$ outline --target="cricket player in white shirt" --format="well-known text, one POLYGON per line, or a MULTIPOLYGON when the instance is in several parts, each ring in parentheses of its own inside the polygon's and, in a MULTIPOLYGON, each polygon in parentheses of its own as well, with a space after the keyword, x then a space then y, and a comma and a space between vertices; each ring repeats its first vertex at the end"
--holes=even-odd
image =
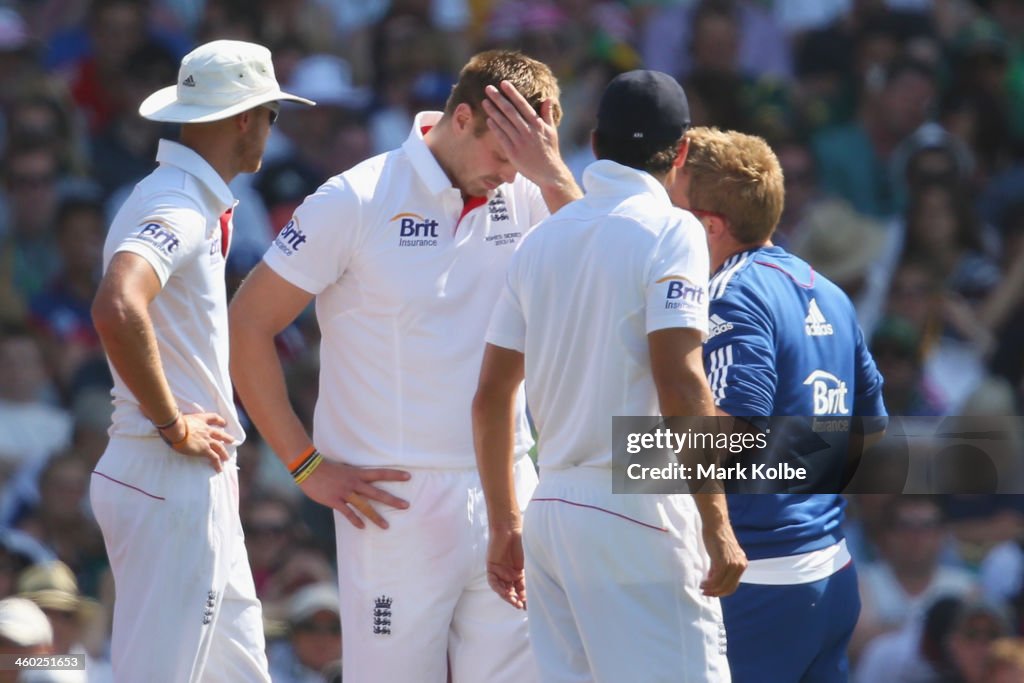
POLYGON ((275 78, 269 50, 259 45, 237 41, 216 41, 201 45, 182 59, 177 84, 157 91, 142 103, 139 114, 151 120, 181 123, 180 143, 162 139, 157 153, 158 169, 139 182, 112 222, 104 249, 104 273, 91 312, 112 368, 114 413, 109 445, 97 465, 91 481, 91 502, 109 554, 117 594, 113 618, 112 663, 116 681, 225 682, 269 681, 261 615, 244 546, 239 514, 236 447, 245 438, 234 407, 229 371, 225 261, 231 241, 231 215, 235 202, 227 184, 239 173, 257 172, 280 99, 314 104, 281 91, 275 78))
POLYGON ((473 413, 476 450, 491 528, 487 565, 492 588, 512 605, 525 608, 528 594, 530 639, 542 681, 724 683, 730 679, 718 596, 734 592, 746 562, 730 526, 723 494, 671 495, 612 493, 612 416, 621 415, 711 416, 715 410, 703 368, 701 347, 707 331, 708 250, 704 231, 694 216, 671 205, 667 191, 687 155, 688 104, 681 86, 665 73, 640 70, 620 75, 609 84, 601 99, 592 145, 598 160, 584 171, 585 197, 554 214, 529 235, 513 259, 490 325, 473 413), (540 481, 523 519, 513 489, 513 410, 523 377, 539 436, 540 481))
MULTIPOLYGON (((482 354, 485 329, 511 255, 534 224, 581 194, 558 153, 556 125, 560 117, 557 82, 546 65, 514 52, 491 51, 474 56, 462 71, 443 112, 420 112, 403 147, 364 162, 332 178, 303 202, 231 303, 232 375, 248 414, 309 497, 335 508, 345 683, 445 683, 449 670, 453 683, 528 683, 535 680, 524 614, 501 601, 489 590, 483 565, 488 521, 474 461, 470 408, 482 354), (273 338, 314 299, 322 336, 320 389, 311 439, 290 405, 273 338)), ((527 452, 532 443, 521 396, 515 416, 517 499, 525 505, 537 480, 527 452)))

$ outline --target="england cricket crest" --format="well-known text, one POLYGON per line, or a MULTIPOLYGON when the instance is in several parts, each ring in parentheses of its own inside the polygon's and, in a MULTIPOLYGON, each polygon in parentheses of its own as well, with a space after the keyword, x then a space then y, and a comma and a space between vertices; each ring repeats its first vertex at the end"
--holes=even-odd
POLYGON ((373 633, 376 635, 391 635, 391 622, 392 612, 391 608, 393 600, 391 597, 382 595, 375 599, 375 603, 373 613, 373 633))

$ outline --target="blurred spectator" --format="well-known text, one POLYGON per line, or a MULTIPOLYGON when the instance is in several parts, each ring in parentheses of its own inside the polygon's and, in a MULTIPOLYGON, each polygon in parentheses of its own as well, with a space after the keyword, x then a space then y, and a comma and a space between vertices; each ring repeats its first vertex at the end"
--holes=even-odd
POLYGON ((946 414, 945 408, 933 389, 929 386, 923 371, 922 342, 920 332, 906 318, 890 317, 882 320, 871 337, 871 351, 879 370, 885 379, 883 393, 885 405, 890 415, 911 416, 937 416, 946 414))
POLYGON ((922 619, 911 621, 899 630, 881 634, 868 643, 854 670, 853 683, 875 683, 883 680, 889 683, 952 683, 946 675, 949 669, 945 644, 953 628, 958 613, 962 608, 961 599, 953 597, 944 597, 936 600, 929 606, 922 619))
POLYGON ((885 522, 879 545, 881 559, 860 569, 862 611, 851 642, 851 653, 856 657, 868 641, 880 634, 898 629, 913 619, 920 619, 930 602, 944 595, 962 597, 972 593, 976 587, 972 576, 963 569, 940 564, 940 556, 947 532, 940 507, 932 498, 925 496, 898 496, 890 500, 885 512, 885 522))
POLYGON ((4 165, 4 174, 7 209, 7 234, 0 236, 0 321, 22 321, 26 313, 28 299, 43 289, 51 280, 59 267, 59 260, 52 247, 53 227, 59 200, 57 186, 60 170, 56 154, 46 142, 35 141, 17 145, 8 150, 4 165))
POLYGON ((869 276, 872 266, 882 253, 886 238, 881 224, 868 216, 859 214, 845 201, 831 198, 816 202, 806 210, 803 219, 795 228, 789 246, 792 252, 808 261, 812 267, 834 282, 850 296, 856 308, 861 326, 869 335, 881 305, 875 301, 884 296, 884 291, 876 291, 869 276))
POLYGON ((154 168, 153 160, 160 137, 167 137, 167 125, 148 120, 138 115, 138 107, 147 96, 167 83, 176 81, 178 65, 174 53, 157 42, 146 42, 132 52, 125 67, 119 94, 123 104, 113 116, 110 122, 92 137, 91 160, 95 178, 106 196, 127 183, 133 183, 148 174, 154 168))
POLYGON ((849 505, 844 528, 849 550, 858 566, 878 560, 878 549, 884 528, 886 508, 893 494, 871 492, 848 495, 849 505))
MULTIPOLYGON (((108 443, 107 430, 110 424, 113 407, 110 400, 110 384, 99 386, 89 386, 76 393, 72 410, 74 425, 71 445, 64 453, 80 458, 88 470, 92 470, 108 443)), ((21 519, 39 506, 41 473, 49 466, 50 458, 40 458, 26 461, 17 469, 0 494, 0 529, 21 519)), ((98 579, 97 575, 105 569, 106 563, 102 557, 97 556, 89 566, 79 567, 81 581, 87 590, 94 592, 98 579)), ((23 532, 11 529, 11 533, 37 541, 23 532)), ((54 551, 46 546, 38 545, 46 552, 52 555, 54 551)), ((59 452, 52 457, 61 457, 59 452)))
POLYGON ((1001 638, 990 645, 986 658, 982 680, 986 683, 1024 683, 1024 639, 1018 637, 1014 638, 1001 638))
MULTIPOLYGON (((53 634, 50 624, 42 610, 32 602, 26 599, 17 597, 8 597, 0 601, 0 654, 9 655, 32 656, 49 654, 52 650, 53 634)), ((20 680, 18 671, 11 666, 0 670, 0 683, 13 683, 20 680)))
POLYGON ((102 131, 124 107, 124 99, 121 92, 123 77, 132 55, 149 39, 155 39, 148 24, 147 3, 143 0, 96 0, 90 4, 85 37, 77 31, 55 39, 51 50, 58 52, 62 47, 69 48, 70 56, 69 63, 65 68, 69 73, 69 82, 72 94, 92 134, 102 131))
POLYGON ((944 108, 944 118, 959 124, 959 131, 977 152, 980 163, 980 179, 984 180, 1006 167, 1019 147, 1024 129, 1011 121, 1011 105, 1008 87, 1009 45, 1001 28, 989 18, 983 17, 972 22, 960 31, 953 42, 953 82, 948 89, 944 108))
POLYGON ((96 657, 103 652, 109 634, 105 631, 105 619, 98 611, 100 606, 93 600, 84 597, 79 593, 77 581, 68 566, 58 560, 42 564, 34 565, 23 572, 18 581, 18 596, 32 601, 43 610, 50 622, 53 634, 53 654, 80 654, 86 656, 86 667, 90 680, 96 680, 103 673, 110 677, 109 662, 97 661, 96 657))
POLYGON ((87 144, 80 128, 77 113, 73 111, 69 96, 63 85, 52 79, 40 79, 23 88, 9 105, 5 149, 28 145, 39 144, 50 147, 57 159, 60 171, 76 176, 85 176, 89 170, 86 155, 87 144))
POLYGON ((970 186, 974 176, 975 161, 971 151, 963 140, 953 135, 937 123, 929 122, 921 126, 900 144, 892 155, 889 171, 893 185, 908 194, 918 192, 925 187, 936 184, 948 186, 970 186))
POLYGON ((39 501, 36 507, 26 512, 16 523, 17 528, 27 533, 54 551, 59 558, 77 571, 94 570, 93 563, 105 563, 105 551, 99 529, 94 520, 86 514, 87 507, 86 498, 90 474, 89 464, 72 453, 52 458, 41 472, 39 482, 39 501))
POLYGON ((985 672, 990 648, 995 640, 1010 634, 1010 626, 1004 610, 996 606, 975 602, 966 602, 959 609, 954 620, 953 628, 944 644, 945 659, 952 674, 963 683, 991 683, 985 672))
POLYGON ((225 39, 258 42, 262 28, 259 11, 253 11, 253 3, 249 0, 205 0, 199 25, 195 34, 193 46, 217 39, 225 39))
MULTIPOLYGON (((287 86, 288 91, 317 102, 317 107, 295 107, 282 120, 281 129, 287 137, 287 149, 273 154, 253 183, 267 208, 272 229, 276 232, 288 222, 295 208, 327 178, 347 169, 372 155, 371 138, 367 118, 371 92, 353 84, 349 65, 340 58, 325 54, 317 54, 305 58, 296 64, 287 86)), ((272 236, 267 234, 263 250, 268 246, 272 236)))
POLYGON ((327 683, 335 680, 340 681, 341 639, 341 627, 338 604, 339 598, 336 584, 327 582, 310 585, 297 592, 290 601, 287 618, 289 635, 287 643, 279 643, 268 652, 272 678, 275 683, 327 683))
POLYGON ((301 0, 250 0, 250 12, 260 15, 261 27, 260 39, 263 44, 276 45, 287 39, 295 39, 312 52, 325 52, 335 49, 336 37, 328 4, 301 0))
POLYGON ((981 564, 979 581, 985 598, 998 604, 1009 604, 1015 612, 1014 620, 1017 633, 1024 633, 1024 534, 1015 539, 1007 541, 992 548, 981 564))
POLYGON ((266 588, 269 583, 273 583, 273 576, 285 563, 290 554, 295 539, 302 535, 290 502, 280 498, 263 495, 250 500, 242 515, 243 530, 257 594, 260 598, 266 597, 266 588))
POLYGON ((15 594, 17 579, 24 569, 34 564, 55 560, 55 555, 32 537, 20 531, 3 527, 0 531, 0 599, 15 594))
POLYGON ((1000 277, 999 266, 987 255, 982 238, 982 230, 976 214, 962 189, 955 185, 938 182, 930 182, 917 188, 910 198, 906 216, 906 241, 904 252, 931 262, 945 280, 951 292, 976 302, 982 300, 996 285, 1000 277))
POLYGON ((746 0, 707 0, 699 3, 658 3, 664 6, 651 12, 648 16, 641 41, 641 51, 646 67, 666 72, 681 78, 688 76, 697 57, 694 48, 695 41, 704 39, 709 46, 715 38, 728 41, 715 49, 721 53, 735 52, 741 69, 756 76, 768 75, 777 78, 787 78, 792 70, 789 43, 773 16, 757 3, 746 0), (735 29, 717 23, 714 36, 701 36, 693 15, 708 6, 714 6, 716 14, 727 12, 734 17, 735 29))
POLYGON ((54 386, 48 375, 42 354, 33 337, 24 329, 8 327, 0 330, 0 377, 5 378, 0 384, 0 472, 6 473, 20 464, 35 459, 45 459, 51 454, 66 447, 70 441, 73 421, 68 413, 54 405, 54 386))
POLYGON ((823 186, 827 191, 848 200, 858 212, 879 217, 891 216, 901 210, 902 200, 888 181, 887 169, 892 153, 902 141, 926 121, 936 93, 934 73, 930 67, 916 61, 897 61, 888 67, 878 79, 867 84, 856 120, 844 126, 823 130, 814 137, 814 145, 823 186))
POLYGON ((910 623, 899 631, 882 635, 869 644, 855 671, 854 683, 873 683, 884 680, 888 683, 988 683, 983 671, 991 643, 996 639, 1009 633, 1009 626, 1003 610, 995 605, 949 597, 938 599, 930 606, 920 622, 910 623))
POLYGON ((281 609, 297 591, 311 584, 337 582, 337 576, 325 552, 310 542, 300 543, 294 540, 290 544, 289 553, 283 557, 279 566, 265 579, 261 598, 268 613, 272 614, 280 613, 281 609))
MULTIPOLYGON (((995 438, 987 441, 984 454, 964 450, 959 462, 954 461, 946 464, 956 477, 948 489, 964 492, 941 497, 942 506, 955 543, 955 554, 971 567, 980 568, 988 555, 997 547, 1024 534, 1024 496, 968 494, 968 486, 981 484, 995 468, 998 491, 1020 490, 1020 481, 1013 487, 1010 482, 998 480, 1004 473, 1008 475, 1013 466, 1019 464, 1020 442, 1009 445, 1006 453, 995 438)), ((971 407, 976 416, 958 416, 949 418, 942 423, 942 431, 949 433, 999 433, 1005 425, 999 421, 978 417, 983 406, 971 407)), ((1013 427, 1014 418, 1008 426, 1013 427)), ((985 587, 982 582, 981 588, 984 593, 985 587)))
POLYGON ((447 78, 449 85, 454 85, 455 63, 447 52, 444 33, 430 26, 426 11, 422 8, 390 11, 372 30, 370 46, 371 62, 374 67, 372 86, 376 96, 370 123, 373 153, 380 153, 399 146, 405 141, 415 113, 426 103, 440 110, 448 96, 446 91, 441 102, 425 103, 414 94, 414 84, 433 75, 447 78))
POLYGON ((974 313, 949 291, 935 264, 926 258, 909 257, 912 251, 907 251, 908 256, 894 272, 885 311, 886 316, 902 317, 912 324, 920 333, 925 382, 948 414, 956 414, 962 407, 966 399, 984 378, 986 373, 978 350, 972 342, 950 333, 946 323, 950 316, 959 315, 958 323, 972 334, 978 334, 963 319, 974 313))
POLYGON ((791 95, 795 121, 803 128, 803 134, 810 135, 825 127, 843 124, 852 117, 856 107, 856 90, 853 72, 853 51, 851 41, 842 35, 826 31, 815 31, 799 39, 795 55, 795 80, 791 85, 791 95))
POLYGON ((775 244, 788 248, 800 224, 816 202, 823 198, 817 182, 817 173, 813 152, 808 144, 795 138, 779 140, 773 147, 783 171, 784 180, 785 198, 783 213, 772 239, 775 244))
POLYGON ((994 345, 990 366, 993 372, 1005 378, 1015 386, 1024 387, 1024 354, 1019 353, 1024 344, 1024 264, 1024 202, 1018 200, 1003 210, 1000 217, 1002 225, 1002 244, 1000 264, 1003 276, 996 290, 987 297, 979 314, 995 336, 994 345))
POLYGON ((62 202, 57 212, 54 238, 60 258, 59 270, 49 285, 29 301, 29 323, 38 338, 53 376, 66 397, 70 389, 72 381, 85 362, 104 359, 100 342, 93 326, 89 309, 99 281, 103 243, 106 232, 106 223, 102 205, 97 200, 68 198, 62 202))
POLYGON ((740 44, 740 17, 735 11, 735 2, 706 1, 698 5, 691 18, 693 29, 691 51, 693 62, 683 81, 688 96, 696 98, 702 106, 693 112, 693 125, 714 125, 722 128, 754 133, 773 139, 780 136, 789 125, 789 106, 787 94, 778 80, 740 63, 738 52, 740 44))
POLYGON ((4 86, 0 91, 0 107, 7 107, 10 98, 18 94, 26 83, 35 80, 41 71, 40 66, 35 58, 33 42, 30 29, 21 14, 13 7, 5 6, 0 7, 0 81, 4 86))

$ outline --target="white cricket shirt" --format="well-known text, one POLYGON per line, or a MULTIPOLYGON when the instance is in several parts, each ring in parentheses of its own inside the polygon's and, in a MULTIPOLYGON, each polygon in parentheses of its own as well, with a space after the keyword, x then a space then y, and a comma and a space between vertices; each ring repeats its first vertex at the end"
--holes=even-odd
MULTIPOLYGON (((229 344, 225 276, 225 259, 230 239, 230 215, 225 213, 235 205, 232 193, 217 172, 195 151, 178 143, 161 139, 157 153, 158 169, 139 182, 114 218, 104 246, 104 270, 117 252, 133 252, 149 262, 163 286, 149 308, 163 369, 173 395, 182 412, 216 412, 227 420, 226 431, 240 443, 245 436, 236 414, 228 364, 229 344)), ((153 426, 141 413, 136 400, 112 366, 114 378, 112 436, 159 436, 153 426)))
MULTIPOLYGON (((538 187, 521 176, 491 192, 463 216, 464 202, 426 145, 421 132, 441 119, 438 111, 417 115, 410 135, 401 148, 369 159, 329 180, 303 202, 263 258, 274 271, 295 286, 316 295, 316 310, 321 332, 319 396, 314 417, 314 441, 325 456, 353 464, 443 468, 475 467, 470 408, 477 384, 487 323, 502 286, 506 265, 525 233, 549 214, 538 187)), ((525 452, 532 445, 521 394, 516 451, 525 452)))
POLYGON ((612 416, 661 414, 651 370, 647 334, 664 328, 685 327, 707 332, 709 258, 705 232, 693 215, 672 206, 665 188, 651 175, 604 159, 591 164, 584 173, 585 198, 567 205, 536 228, 515 255, 486 336, 488 343, 525 353, 527 398, 539 433, 539 465, 543 468, 562 468, 580 465, 610 467, 612 454, 612 416))

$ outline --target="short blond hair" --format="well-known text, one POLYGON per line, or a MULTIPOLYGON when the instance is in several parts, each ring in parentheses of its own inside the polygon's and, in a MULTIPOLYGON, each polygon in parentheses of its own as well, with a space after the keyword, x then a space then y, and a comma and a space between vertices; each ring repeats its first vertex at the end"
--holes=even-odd
POLYGON ((727 219, 729 232, 741 244, 759 243, 769 239, 780 219, 784 203, 783 173, 777 157, 763 138, 734 131, 724 131, 709 127, 696 127, 686 133, 689 149, 684 168, 689 175, 689 201, 691 208, 722 214, 727 219))

